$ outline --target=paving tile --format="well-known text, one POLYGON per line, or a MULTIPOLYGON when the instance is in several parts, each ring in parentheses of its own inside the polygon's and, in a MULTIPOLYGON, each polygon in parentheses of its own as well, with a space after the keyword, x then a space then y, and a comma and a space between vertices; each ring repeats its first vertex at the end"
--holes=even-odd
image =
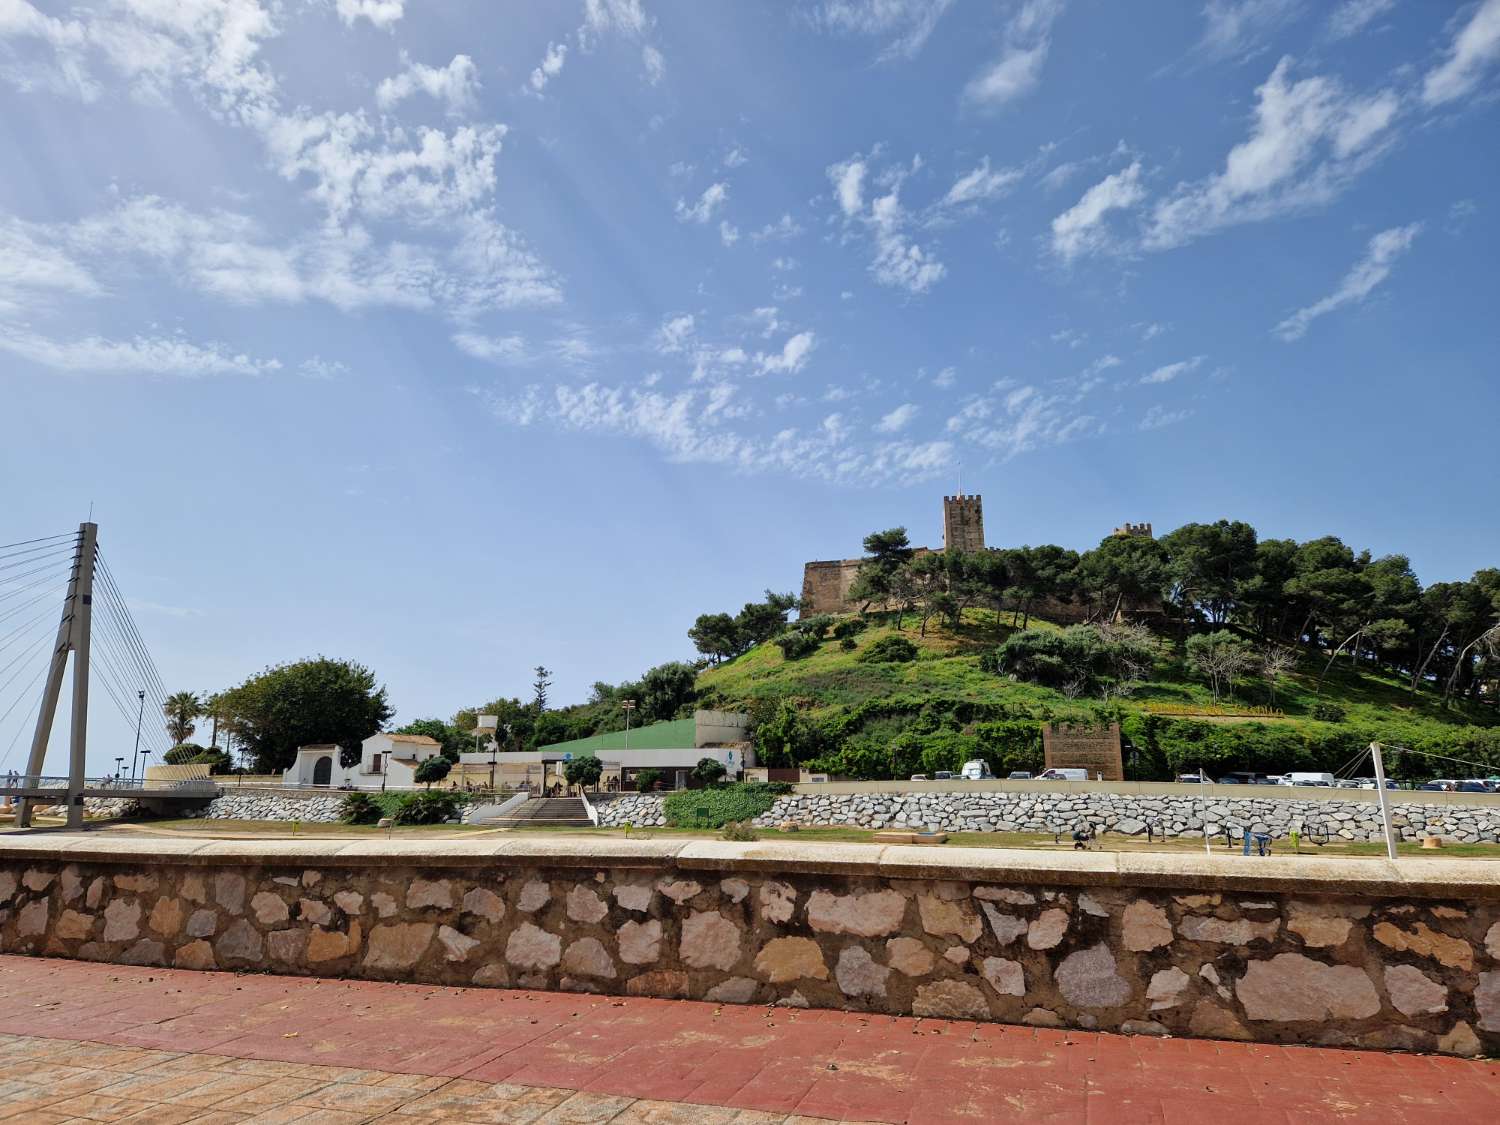
POLYGON ((611 1121, 632 1104, 635 1099, 578 1091, 537 1119, 539 1125, 592 1125, 611 1121))

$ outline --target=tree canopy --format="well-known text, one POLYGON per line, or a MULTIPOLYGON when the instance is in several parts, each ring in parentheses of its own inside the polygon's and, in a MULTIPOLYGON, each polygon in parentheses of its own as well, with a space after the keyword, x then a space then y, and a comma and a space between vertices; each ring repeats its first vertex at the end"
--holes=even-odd
POLYGON ((323 743, 337 744, 341 749, 341 762, 347 767, 357 762, 363 739, 379 731, 392 715, 385 687, 377 684, 374 673, 358 663, 321 657, 272 667, 224 693, 222 698, 232 735, 252 755, 256 772, 281 772, 293 763, 298 746, 323 743))

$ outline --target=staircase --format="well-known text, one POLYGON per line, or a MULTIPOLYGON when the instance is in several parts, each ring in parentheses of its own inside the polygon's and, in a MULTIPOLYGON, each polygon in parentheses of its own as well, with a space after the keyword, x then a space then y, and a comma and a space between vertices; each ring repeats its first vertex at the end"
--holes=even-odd
POLYGON ((528 800, 512 809, 505 815, 475 822, 488 826, 520 828, 535 827, 557 827, 590 828, 592 824, 582 799, 574 797, 564 798, 552 798, 536 797, 528 800))

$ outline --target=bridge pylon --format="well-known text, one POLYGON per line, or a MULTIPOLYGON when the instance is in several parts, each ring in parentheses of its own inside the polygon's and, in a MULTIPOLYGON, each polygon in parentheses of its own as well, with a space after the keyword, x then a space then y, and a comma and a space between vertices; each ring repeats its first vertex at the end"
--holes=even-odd
MULTIPOLYGON (((69 651, 74 657, 72 682, 67 827, 74 830, 83 826, 93 585, 97 554, 97 525, 87 521, 80 526, 57 636, 53 647, 29 756, 26 778, 40 778, 59 699, 69 651)), ((15 824, 19 827, 31 827, 31 799, 18 799, 15 824)))

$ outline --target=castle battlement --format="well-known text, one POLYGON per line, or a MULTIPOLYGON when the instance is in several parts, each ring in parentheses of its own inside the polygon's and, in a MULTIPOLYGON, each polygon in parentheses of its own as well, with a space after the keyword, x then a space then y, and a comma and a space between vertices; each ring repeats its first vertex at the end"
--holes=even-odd
POLYGON ((1153 530, 1151 522, 1139 523, 1131 523, 1127 521, 1122 526, 1115 528, 1112 534, 1119 537, 1134 537, 1153 538, 1153 530))

